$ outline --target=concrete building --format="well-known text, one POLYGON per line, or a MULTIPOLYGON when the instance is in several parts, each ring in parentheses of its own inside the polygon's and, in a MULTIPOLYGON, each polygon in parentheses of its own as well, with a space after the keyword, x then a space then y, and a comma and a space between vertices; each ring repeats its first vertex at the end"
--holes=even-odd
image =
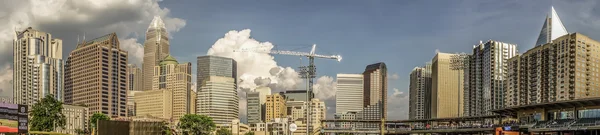
POLYGON ((143 78, 143 90, 152 90, 153 86, 154 72, 154 68, 159 65, 159 64, 169 53, 169 38, 167 30, 162 20, 159 16, 155 16, 149 26, 146 32, 146 37, 144 43, 144 54, 142 66, 143 78))
POLYGON ((431 118, 440 118, 459 117, 463 110, 463 87, 463 83, 461 83, 463 78, 463 70, 450 70, 450 61, 451 57, 456 54, 442 53, 437 53, 432 60, 432 70, 431 77, 432 75, 431 109, 431 118))
MULTIPOLYGON (((350 111, 351 112, 339 113, 334 114, 334 119, 339 120, 356 120, 358 112, 354 112, 350 111)), ((339 123, 334 123, 336 127, 347 128, 357 127, 357 125, 356 123, 346 122, 337 122, 339 123)))
POLYGON ((258 92, 247 92, 246 94, 247 104, 246 109, 247 107, 247 122, 250 124, 263 122, 262 117, 263 109, 262 111, 263 106, 264 105, 260 103, 260 93, 258 92))
POLYGON ((223 57, 217 56, 201 56, 197 57, 197 78, 196 82, 198 91, 202 85, 201 85, 204 81, 204 80, 210 76, 230 77, 234 79, 235 88, 237 89, 237 62, 234 60, 230 58, 223 57))
POLYGON ((426 103, 426 98, 430 98, 425 94, 431 91, 431 71, 424 67, 415 67, 410 74, 409 93, 409 119, 426 119, 426 111, 428 111, 426 103))
POLYGON ((36 30, 30 27, 20 32, 16 32, 13 41, 13 49, 14 53, 13 58, 13 98, 15 104, 23 104, 32 105, 38 102, 42 98, 49 94, 53 94, 57 100, 63 101, 64 91, 62 48, 62 40, 53 38, 50 33, 47 33, 36 30))
POLYGON ((87 107, 68 105, 63 105, 63 109, 62 112, 65 117, 65 128, 63 129, 59 127, 56 130, 56 132, 67 134, 77 134, 76 130, 84 130, 88 128, 89 121, 90 117, 90 115, 88 115, 88 109, 87 107))
POLYGON ((504 93, 508 74, 507 69, 509 59, 517 55, 517 46, 513 44, 490 40, 486 42, 481 42, 473 47, 473 53, 468 58, 467 67, 466 65, 464 73, 465 79, 463 85, 466 85, 464 89, 464 112, 465 116, 483 116, 492 115, 491 110, 500 109, 504 107, 504 93))
POLYGON ((120 49, 120 45, 116 33, 112 33, 88 41, 88 40, 78 43, 76 49, 71 52, 65 66, 65 104, 77 105, 82 104, 88 106, 90 115, 94 113, 102 113, 112 117, 127 117, 127 87, 128 83, 127 68, 127 52, 120 49))
POLYGON ((266 101, 265 105, 266 107, 265 111, 266 109, 265 115, 266 113, 265 120, 266 121, 270 121, 276 118, 286 118, 287 116, 287 109, 286 105, 285 96, 278 93, 274 93, 274 94, 266 96, 266 101))
POLYGON ((600 82, 598 84, 600 67, 597 63, 600 62, 600 51, 600 43, 580 33, 572 33, 558 38, 549 43, 534 48, 529 50, 520 56, 511 58, 508 65, 509 69, 509 82, 507 86, 506 97, 507 106, 517 106, 560 101, 588 98, 595 97, 600 97, 600 82))
POLYGON ((155 90, 143 91, 135 94, 135 101, 136 107, 135 105, 136 116, 148 116, 155 117, 163 119, 170 119, 172 118, 178 120, 180 117, 174 117, 173 113, 174 99, 173 101, 174 96, 174 92, 170 88, 165 90, 155 90))
POLYGON ((363 107, 363 99, 364 93, 363 89, 364 85, 363 74, 337 74, 336 109, 335 113, 343 114, 350 111, 352 112, 361 111, 363 107))
POLYGON ((230 124, 233 119, 239 119, 238 113, 239 109, 238 107, 239 105, 237 93, 234 78, 229 77, 215 76, 210 76, 207 78, 203 79, 200 89, 198 89, 197 104, 197 114, 206 115, 212 117, 214 122, 218 125, 230 124))
POLYGON ((311 123, 308 131, 312 133, 314 132, 318 132, 317 129, 320 129, 322 125, 321 124, 321 120, 324 120, 326 116, 326 110, 325 103, 317 98, 315 98, 310 102, 311 106, 311 117, 309 122, 311 123))
POLYGON ((127 67, 127 74, 129 78, 128 83, 128 91, 142 91, 143 89, 143 84, 142 70, 135 65, 133 64, 128 64, 127 67))
POLYGON ((136 93, 143 92, 141 91, 128 91, 127 105, 128 115, 127 115, 128 117, 135 116, 136 116, 136 110, 135 112, 136 107, 135 96, 136 93))
MULTIPOLYGON (((387 113, 387 68, 384 62, 368 65, 363 73, 363 86, 364 90, 363 97, 363 114, 362 119, 369 120, 377 120, 386 119, 387 113)), ((369 126, 372 127, 377 127, 376 123, 369 126)))
POLYGON ((193 114, 192 110, 196 109, 191 107, 195 104, 195 99, 192 99, 191 81, 191 63, 188 62, 184 63, 180 63, 174 58, 170 55, 167 55, 155 68, 153 83, 153 90, 171 90, 173 93, 172 104, 173 102, 173 117, 178 119, 186 114, 193 114))

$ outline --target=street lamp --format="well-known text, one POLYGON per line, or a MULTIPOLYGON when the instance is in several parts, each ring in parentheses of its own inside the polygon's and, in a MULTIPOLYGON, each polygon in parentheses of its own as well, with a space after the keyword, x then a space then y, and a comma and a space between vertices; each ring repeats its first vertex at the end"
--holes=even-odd
POLYGON ((455 70, 457 73, 458 82, 457 89, 458 93, 457 114, 459 118, 461 115, 460 111, 461 113, 460 106, 461 106, 460 102, 461 98, 460 94, 461 94, 460 90, 461 80, 460 75, 460 71, 465 69, 466 68, 465 63, 466 60, 469 55, 465 53, 455 53, 457 54, 452 55, 450 59, 450 68, 451 70, 455 70))

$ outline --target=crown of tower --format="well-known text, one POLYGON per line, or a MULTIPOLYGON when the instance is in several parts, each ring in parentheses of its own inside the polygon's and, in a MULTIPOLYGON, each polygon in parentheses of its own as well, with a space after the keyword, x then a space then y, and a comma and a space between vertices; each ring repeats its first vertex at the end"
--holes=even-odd
POLYGON ((538 38, 536 42, 536 46, 539 46, 544 44, 549 43, 553 40, 561 36, 569 34, 568 33, 568 32, 562 23, 558 15, 553 7, 551 7, 551 11, 549 15, 547 15, 540 33, 538 38))
POLYGON ((166 29, 165 25, 161 18, 159 17, 161 16, 154 16, 154 17, 149 26, 148 29, 149 31, 151 28, 158 29, 156 28, 161 28, 166 29))

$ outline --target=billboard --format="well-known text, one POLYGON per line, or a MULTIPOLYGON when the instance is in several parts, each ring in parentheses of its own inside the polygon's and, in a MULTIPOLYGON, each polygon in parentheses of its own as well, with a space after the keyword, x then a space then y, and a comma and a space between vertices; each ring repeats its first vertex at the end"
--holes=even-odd
POLYGON ((23 105, 6 103, 0 103, 0 133, 27 133, 28 131, 28 109, 27 105, 23 105))

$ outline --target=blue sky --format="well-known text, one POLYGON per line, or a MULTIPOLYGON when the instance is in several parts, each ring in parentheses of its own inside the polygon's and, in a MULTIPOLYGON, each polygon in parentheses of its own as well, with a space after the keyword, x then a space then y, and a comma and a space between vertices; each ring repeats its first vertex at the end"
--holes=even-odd
MULTIPOLYGON (((509 43, 517 44, 521 53, 533 47, 545 17, 553 5, 569 32, 579 32, 600 41, 600 2, 593 0, 572 0, 568 1, 548 0, 532 0, 528 1, 512 0, 457 0, 453 1, 437 0, 406 1, 402 0, 321 0, 289 1, 280 0, 240 1, 228 0, 211 1, 203 0, 132 0, 128 1, 114 0, 106 0, 102 1, 86 0, 24 1, 0 1, 0 26, 7 26, 0 29, 0 97, 8 97, 12 94, 10 81, 12 77, 12 46, 13 30, 31 27, 50 33, 56 38, 63 39, 64 59, 74 49, 78 35, 86 35, 88 39, 110 33, 115 31, 120 39, 122 48, 130 52, 130 61, 140 60, 140 50, 144 40, 144 33, 153 16, 158 15, 162 16, 171 34, 171 53, 181 62, 186 61, 191 62, 195 69, 197 56, 205 55, 210 47, 228 31, 235 30, 251 29, 253 38, 262 42, 270 41, 280 49, 286 50, 318 44, 317 54, 340 54, 345 58, 339 63, 332 60, 317 60, 318 75, 334 76, 338 73, 362 73, 366 65, 382 61, 387 64, 390 75, 397 74, 399 79, 389 79, 388 100, 391 119, 405 119, 407 115, 408 74, 416 66, 421 66, 432 58, 436 51, 447 52, 470 52, 472 46, 481 40, 485 41, 491 39, 509 43)), ((300 63, 299 57, 275 55, 275 59, 281 67, 299 67, 300 63)), ((297 51, 309 51, 307 48, 297 51)))

